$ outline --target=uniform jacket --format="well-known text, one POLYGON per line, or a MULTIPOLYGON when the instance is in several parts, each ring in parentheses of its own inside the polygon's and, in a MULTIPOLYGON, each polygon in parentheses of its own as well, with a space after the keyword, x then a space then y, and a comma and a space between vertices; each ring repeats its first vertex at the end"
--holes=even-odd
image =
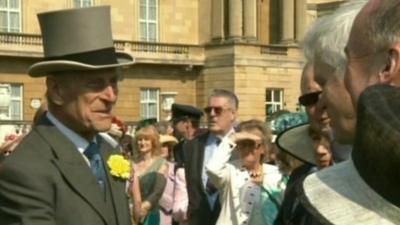
MULTIPOLYGON (((14 153, 4 159, 0 165, 0 220, 2 225, 12 224, 19 225, 79 225, 122 225, 131 224, 124 181, 111 176, 107 165, 105 165, 108 182, 107 188, 109 197, 106 205, 104 196, 95 178, 81 153, 76 148, 74 144, 68 139, 44 116, 39 123, 26 137, 17 148, 14 153)), ((117 150, 113 149, 106 141, 101 141, 100 151, 105 163, 111 154, 118 154, 117 150)))

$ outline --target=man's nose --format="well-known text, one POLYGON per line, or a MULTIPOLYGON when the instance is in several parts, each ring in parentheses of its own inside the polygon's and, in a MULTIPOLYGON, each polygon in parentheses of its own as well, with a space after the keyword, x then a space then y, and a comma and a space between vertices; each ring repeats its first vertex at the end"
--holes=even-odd
POLYGON ((103 91, 104 100, 105 98, 107 101, 114 102, 117 100, 118 94, 118 88, 116 86, 109 84, 111 85, 108 85, 103 91))

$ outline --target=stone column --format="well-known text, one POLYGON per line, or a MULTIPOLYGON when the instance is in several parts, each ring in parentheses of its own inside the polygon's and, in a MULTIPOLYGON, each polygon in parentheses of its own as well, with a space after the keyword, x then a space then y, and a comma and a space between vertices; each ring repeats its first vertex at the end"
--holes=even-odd
POLYGON ((243 12, 242 5, 242 0, 229 0, 229 38, 233 40, 239 40, 241 39, 243 34, 242 29, 243 25, 242 16, 243 18, 242 10, 243 12))
POLYGON ((225 34, 224 33, 224 0, 212 0, 212 6, 211 4, 212 10, 212 40, 220 40, 224 39, 225 34))
POLYGON ((298 42, 302 40, 304 36, 306 29, 307 23, 306 25, 307 19, 306 20, 307 13, 306 15, 307 7, 307 1, 305 0, 296 0, 296 31, 295 38, 298 42))
POLYGON ((256 40, 257 38, 257 4, 256 0, 243 0, 246 2, 243 4, 244 10, 244 35, 247 40, 256 40))
POLYGON ((294 38, 294 0, 282 0, 282 11, 283 9, 282 16, 282 32, 281 41, 284 43, 288 43, 293 42, 294 38))

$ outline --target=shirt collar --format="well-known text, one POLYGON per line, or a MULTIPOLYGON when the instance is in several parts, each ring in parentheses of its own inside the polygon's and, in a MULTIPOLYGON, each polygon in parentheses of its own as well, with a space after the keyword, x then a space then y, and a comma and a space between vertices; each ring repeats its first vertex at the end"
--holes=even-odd
MULTIPOLYGON (((47 111, 46 115, 47 117, 60 131, 62 133, 71 141, 72 141, 80 153, 83 153, 88 146, 89 144, 89 142, 78 134, 67 127, 59 120, 49 111, 47 111)), ((95 137, 93 141, 96 142, 95 137)))

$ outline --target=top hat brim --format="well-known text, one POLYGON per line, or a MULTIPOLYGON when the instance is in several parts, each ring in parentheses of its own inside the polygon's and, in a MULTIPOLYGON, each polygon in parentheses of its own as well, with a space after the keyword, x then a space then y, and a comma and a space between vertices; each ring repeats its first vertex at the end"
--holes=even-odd
POLYGON ((117 63, 112 64, 96 65, 89 64, 70 60, 46 60, 33 64, 28 70, 28 74, 32 77, 43 77, 55 72, 78 71, 88 71, 105 69, 121 67, 126 67, 131 65, 135 63, 135 59, 128 54, 124 53, 116 53, 117 57, 117 63))
POLYGON ((305 205, 311 207, 309 211, 323 220, 328 220, 329 223, 334 224, 400 224, 400 209, 386 200, 373 190, 361 177, 355 168, 353 160, 351 159, 308 176, 303 183, 303 191, 302 200, 305 205))
POLYGON ((314 150, 313 141, 309 134, 310 124, 301 124, 296 126, 295 126, 288 129, 278 135, 275 141, 277 145, 281 150, 302 161, 313 165, 317 165, 314 154, 314 150))

